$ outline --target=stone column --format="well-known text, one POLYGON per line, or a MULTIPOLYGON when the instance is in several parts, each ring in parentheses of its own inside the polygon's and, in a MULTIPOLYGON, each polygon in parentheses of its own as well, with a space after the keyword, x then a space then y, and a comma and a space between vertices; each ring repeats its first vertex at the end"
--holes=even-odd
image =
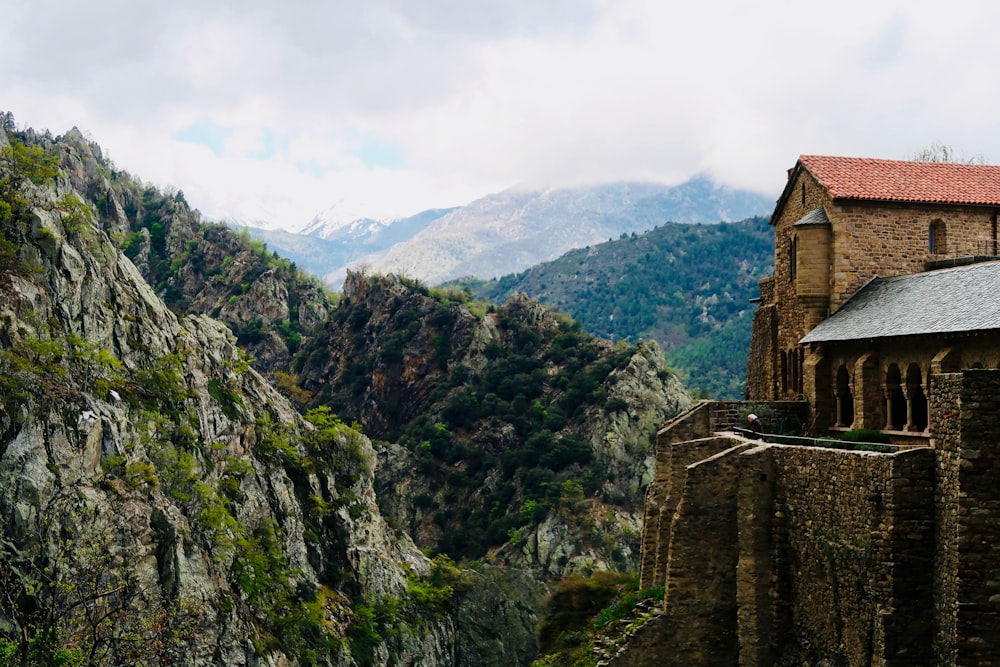
POLYGON ((912 417, 913 413, 913 405, 911 397, 911 393, 909 385, 904 383, 901 387, 906 403, 906 422, 902 430, 907 431, 912 430, 913 421, 912 417))
POLYGON ((882 391, 885 401, 885 425, 883 430, 890 431, 888 430, 893 430, 892 417, 892 389, 886 384, 882 384, 882 391))

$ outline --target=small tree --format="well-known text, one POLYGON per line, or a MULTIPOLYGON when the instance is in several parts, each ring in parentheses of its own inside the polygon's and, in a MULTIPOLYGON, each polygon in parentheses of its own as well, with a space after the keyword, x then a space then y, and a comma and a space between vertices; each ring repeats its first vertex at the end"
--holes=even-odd
POLYGON ((985 155, 979 154, 970 157, 965 155, 958 157, 954 150, 950 145, 936 141, 912 155, 912 160, 920 162, 945 163, 972 164, 986 164, 985 155))

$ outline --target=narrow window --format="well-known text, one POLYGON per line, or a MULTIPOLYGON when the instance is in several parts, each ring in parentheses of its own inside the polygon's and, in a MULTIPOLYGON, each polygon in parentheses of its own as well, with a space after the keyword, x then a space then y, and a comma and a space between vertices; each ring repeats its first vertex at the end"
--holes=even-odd
POLYGON ((935 254, 945 254, 947 250, 946 228, 945 223, 941 220, 935 220, 930 223, 928 231, 928 248, 930 253, 935 254))
POLYGON ((854 421, 854 400, 853 393, 850 386, 850 376, 845 366, 841 365, 838 370, 836 382, 836 425, 842 427, 850 427, 854 421))
POLYGON ((801 367, 797 351, 793 347, 788 354, 788 364, 790 373, 789 384, 792 392, 795 394, 801 393, 801 367))
POLYGON ((923 389, 921 368, 915 363, 911 363, 907 368, 906 380, 909 422, 907 426, 908 430, 922 432, 926 430, 928 423, 928 401, 923 389))
POLYGON ((795 281, 797 276, 797 236, 793 234, 790 239, 789 246, 789 277, 790 281, 795 281))
POLYGON ((806 188, 805 183, 801 183, 801 204, 804 206, 806 203, 806 188))

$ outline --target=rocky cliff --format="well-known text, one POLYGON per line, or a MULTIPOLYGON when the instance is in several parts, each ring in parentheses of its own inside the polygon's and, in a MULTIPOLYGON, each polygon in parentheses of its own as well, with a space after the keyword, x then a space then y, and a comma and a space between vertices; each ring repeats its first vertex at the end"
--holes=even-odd
POLYGON ((518 294, 497 308, 473 303, 462 292, 431 290, 407 279, 349 274, 342 296, 323 332, 317 332, 296 358, 294 368, 302 388, 320 403, 337 405, 342 417, 358 420, 379 443, 378 499, 389 520, 411 532, 420 547, 456 557, 482 559, 532 571, 544 579, 605 569, 636 569, 643 491, 651 473, 651 437, 658 425, 690 404, 690 398, 653 346, 612 345, 581 332, 579 325, 518 294))
MULTIPOLYGON (((304 417, 254 369, 229 328, 213 318, 170 310, 114 241, 135 234, 128 225, 129 193, 114 187, 114 175, 89 152, 50 137, 24 133, 0 136, 0 575, 0 654, 22 664, 215 664, 219 665, 518 664, 532 653, 531 616, 509 605, 490 571, 459 570, 446 559, 429 562, 404 533, 390 528, 378 512, 373 487, 376 456, 368 439, 321 407, 304 417), (473 644, 484 609, 499 610, 513 629, 509 636, 473 644), (100 196, 96 211, 85 204, 94 183, 100 196)), ((150 272, 164 270, 149 263, 163 227, 126 243, 150 272)), ((159 289, 178 288, 185 299, 184 266, 176 265, 159 289)))
POLYGON ((249 238, 203 221, 178 192, 165 194, 118 170, 75 130, 60 138, 28 132, 0 134, 0 572, 0 650, 31 660, 188 664, 527 665, 535 651, 534 626, 545 584, 565 574, 636 567, 642 489, 651 473, 650 438, 657 426, 691 400, 653 347, 607 344, 520 295, 499 306, 473 303, 464 292, 431 290, 407 278, 352 275, 339 299, 331 301, 318 282, 249 238))

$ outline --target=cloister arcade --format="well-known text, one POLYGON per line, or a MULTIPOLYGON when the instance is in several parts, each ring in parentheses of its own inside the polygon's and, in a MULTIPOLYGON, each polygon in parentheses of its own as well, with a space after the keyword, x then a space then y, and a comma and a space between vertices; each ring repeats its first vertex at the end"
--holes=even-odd
MULTIPOLYGON (((961 341, 950 340, 936 346, 932 340, 909 339, 817 344, 803 346, 804 360, 802 375, 804 395, 812 397, 818 426, 838 430, 866 428, 909 437, 929 436, 929 404, 933 375, 975 368, 1000 368, 1000 336, 994 335, 971 335, 961 341)), ((789 352, 785 359, 795 358, 789 352)))

